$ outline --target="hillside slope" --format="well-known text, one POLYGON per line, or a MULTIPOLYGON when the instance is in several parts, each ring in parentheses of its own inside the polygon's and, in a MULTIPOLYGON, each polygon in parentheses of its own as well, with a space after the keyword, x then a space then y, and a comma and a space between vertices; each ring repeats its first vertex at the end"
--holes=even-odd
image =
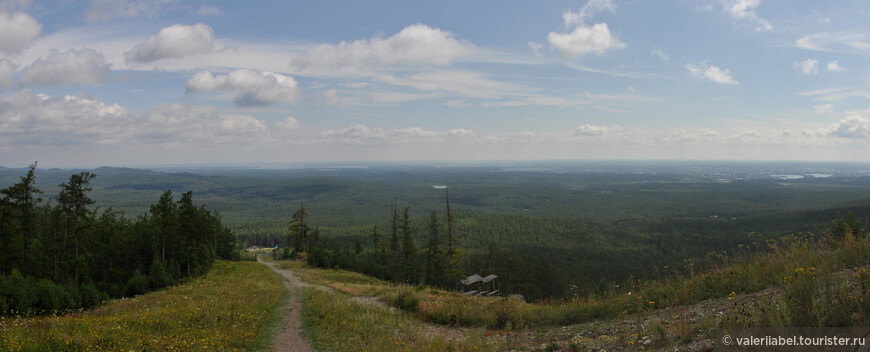
POLYGON ((472 351, 485 350, 574 351, 597 350, 710 350, 719 346, 725 332, 755 327, 771 327, 788 331, 793 327, 867 327, 870 322, 870 243, 858 224, 839 221, 826 238, 820 239, 788 237, 764 242, 767 249, 732 257, 720 254, 709 268, 659 281, 636 282, 618 292, 551 302, 528 303, 516 296, 493 298, 468 296, 419 286, 398 286, 353 272, 312 268, 295 261, 281 261, 282 266, 308 282, 331 287, 336 291, 302 290, 303 316, 315 349, 378 351, 385 350, 472 351), (388 308, 369 303, 373 300, 387 304, 388 308))

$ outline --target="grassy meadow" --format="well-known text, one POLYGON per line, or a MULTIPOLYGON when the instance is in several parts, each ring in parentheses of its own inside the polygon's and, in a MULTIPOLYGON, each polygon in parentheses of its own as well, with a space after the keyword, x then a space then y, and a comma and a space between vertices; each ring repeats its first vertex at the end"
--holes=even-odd
POLYGON ((0 317, 0 351, 245 351, 263 349, 269 344, 268 328, 273 322, 276 309, 283 299, 285 292, 280 280, 268 267, 258 263, 217 261, 207 274, 183 284, 136 297, 111 301, 91 310, 57 313, 49 316, 29 317, 0 317))

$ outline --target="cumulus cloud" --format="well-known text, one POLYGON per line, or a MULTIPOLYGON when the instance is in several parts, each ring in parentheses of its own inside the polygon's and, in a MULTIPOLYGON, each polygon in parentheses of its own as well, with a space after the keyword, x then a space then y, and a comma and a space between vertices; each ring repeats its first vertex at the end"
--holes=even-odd
POLYGON ((596 23, 591 26, 586 25, 586 20, 592 17, 595 13, 605 11, 613 12, 617 7, 609 0, 591 0, 578 12, 563 12, 563 19, 565 27, 569 29, 574 28, 570 33, 562 33, 550 32, 547 38, 550 45, 558 50, 563 57, 571 57, 580 56, 590 53, 601 55, 611 50, 623 49, 626 45, 612 34, 606 23, 596 23))
POLYGON ((265 105, 287 102, 293 102, 299 97, 299 89, 296 80, 292 77, 265 71, 257 71, 245 69, 238 69, 226 74, 213 74, 208 71, 201 71, 196 73, 186 82, 185 87, 188 92, 223 91, 235 92, 234 104, 241 107, 265 105))
POLYGON ((91 0, 89 7, 85 13, 85 21, 91 23, 106 22, 116 20, 142 18, 140 17, 153 18, 163 13, 174 5, 175 0, 91 0))
POLYGON ((85 95, 53 97, 33 94, 28 89, 9 96, 0 96, 0 127, 0 147, 12 145, 22 146, 37 145, 71 146, 110 145, 138 148, 142 146, 156 146, 160 148, 169 148, 187 145, 194 146, 210 146, 226 144, 243 144, 261 141, 267 133, 267 125, 263 121, 248 115, 224 114, 211 107, 176 105, 161 106, 144 113, 129 111, 116 104, 108 104, 85 95))
POLYGON ((773 26, 766 20, 758 16, 755 11, 760 4, 760 0, 727 0, 723 2, 723 10, 733 18, 739 20, 747 20, 755 23, 757 31, 769 31, 773 30, 773 26))
POLYGON ((626 45, 621 41, 612 35, 606 23, 597 23, 590 27, 584 26, 577 27, 570 33, 560 33, 550 32, 548 36, 548 42, 557 49, 565 57, 571 57, 583 55, 589 53, 595 53, 601 55, 610 50, 622 49, 626 45))
POLYGON ((827 66, 827 70, 830 71, 841 71, 844 69, 840 66, 839 65, 837 60, 835 60, 833 61, 828 63, 827 66))
POLYGON ((79 50, 73 49, 63 52, 52 49, 46 59, 40 58, 20 71, 21 84, 25 86, 83 85, 94 85, 102 83, 111 70, 111 66, 106 60, 103 54, 89 48, 83 48, 79 50))
POLYGON ((475 47, 470 43, 456 39, 451 32, 421 24, 416 24, 404 28, 399 33, 386 38, 376 37, 348 42, 341 42, 337 45, 329 44, 324 44, 313 47, 304 54, 291 60, 291 66, 298 71, 321 71, 325 74, 333 70, 344 69, 348 67, 365 68, 372 66, 407 65, 446 65, 457 59, 474 51, 475 47))
POLYGON ((15 81, 14 74, 17 69, 17 65, 6 59, 0 59, 0 94, 6 89, 12 89, 15 85, 15 81))
POLYGON ((199 23, 194 25, 186 25, 176 24, 161 29, 158 34, 154 35, 144 42, 137 45, 131 50, 124 53, 125 59, 128 63, 132 62, 139 63, 146 63, 169 58, 178 58, 190 55, 208 53, 212 51, 214 38, 213 29, 207 25, 199 23))
POLYGON ((805 74, 809 75, 813 75, 818 74, 818 61, 814 59, 808 59, 801 62, 794 63, 794 66, 798 68, 805 74))
POLYGON ((847 115, 837 122, 828 127, 824 132, 826 135, 838 138, 857 139, 863 139, 870 138, 870 115, 870 110, 849 111, 847 115))
POLYGON ((688 64, 685 67, 690 71, 691 75, 695 78, 708 80, 716 83, 734 85, 740 83, 731 77, 731 72, 727 69, 722 69, 718 67, 704 63, 700 65, 688 64))
POLYGON ((285 130, 293 130, 301 128, 303 125, 296 118, 292 116, 288 116, 287 118, 275 124, 275 127, 285 130))
POLYGON ((578 136, 600 136, 605 135, 621 130, 621 126, 617 125, 609 126, 600 126, 585 124, 580 126, 575 130, 574 134, 578 136))
POLYGON ((9 54, 17 52, 29 46, 32 41, 38 37, 41 32, 42 25, 28 14, 19 12, 14 13, 0 12, 0 52, 9 54))
POLYGON ((451 138, 458 138, 474 136, 476 134, 472 131, 467 129, 461 128, 457 128, 455 129, 451 129, 447 131, 447 136, 451 138))

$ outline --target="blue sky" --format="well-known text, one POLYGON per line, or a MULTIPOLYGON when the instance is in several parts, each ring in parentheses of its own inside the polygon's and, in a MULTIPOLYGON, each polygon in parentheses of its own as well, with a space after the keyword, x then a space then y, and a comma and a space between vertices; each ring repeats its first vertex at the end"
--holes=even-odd
POLYGON ((393 1, 218 2, 167 0, 76 1, 2 0, 0 4, 0 166, 24 166, 37 159, 44 166, 64 166, 268 163, 315 161, 582 159, 836 160, 870 161, 870 9, 862 1, 681 0, 656 2, 608 0, 539 2, 467 1, 435 2, 393 1))

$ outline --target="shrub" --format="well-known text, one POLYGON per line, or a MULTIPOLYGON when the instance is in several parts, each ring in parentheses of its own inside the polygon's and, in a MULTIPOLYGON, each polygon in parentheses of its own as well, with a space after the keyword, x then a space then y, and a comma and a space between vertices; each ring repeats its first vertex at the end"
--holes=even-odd
POLYGON ((152 264, 148 279, 150 284, 150 287, 155 290, 168 286, 172 283, 172 279, 168 272, 165 269, 165 267, 162 261, 156 261, 152 264))
POLYGON ((108 300, 108 295, 105 293, 98 290, 94 283, 89 282, 82 285, 79 290, 81 297, 83 307, 93 307, 98 305, 107 300, 108 300))
POLYGON ((136 270, 131 278, 128 280, 126 288, 126 294, 129 296, 133 296, 137 295, 142 294, 148 291, 149 283, 148 278, 144 275, 138 270, 136 270))
POLYGON ((34 287, 35 300, 34 305, 37 311, 50 312, 63 308, 62 304, 66 302, 65 295, 66 293, 63 287, 59 287, 52 281, 45 279, 40 279, 34 287))

